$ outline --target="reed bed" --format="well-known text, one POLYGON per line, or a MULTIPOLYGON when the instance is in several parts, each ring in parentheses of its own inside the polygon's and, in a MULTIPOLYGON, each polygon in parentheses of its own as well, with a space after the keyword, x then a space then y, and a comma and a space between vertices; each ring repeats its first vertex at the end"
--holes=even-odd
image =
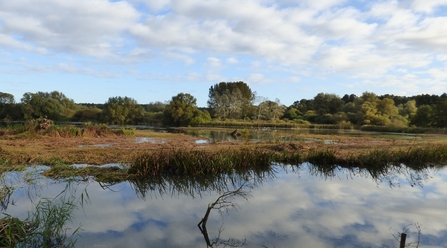
POLYGON ((240 149, 206 150, 197 150, 177 149, 161 150, 149 152, 145 152, 138 154, 130 165, 129 173, 139 176, 179 175, 189 175, 193 176, 202 175, 210 175, 224 173, 230 173, 235 170, 255 168, 268 168, 275 159, 275 152, 262 149, 248 148, 242 148, 240 149))
POLYGON ((25 137, 29 137, 33 135, 42 135, 46 136, 67 138, 84 137, 96 137, 119 136, 135 136, 135 128, 129 128, 111 129, 108 125, 104 124, 96 124, 86 123, 82 126, 66 125, 54 125, 52 121, 44 119, 35 119, 37 120, 31 120, 25 123, 21 124, 8 125, 4 128, 0 128, 0 136, 15 135, 21 135, 25 137), (46 120, 46 122, 41 123, 44 120, 46 120))
MULTIPOLYGON (((292 144, 283 144, 273 146, 246 146, 234 148, 208 149, 179 148, 154 150, 139 152, 129 156, 126 169, 120 169, 115 167, 107 168, 100 168, 92 166, 77 169, 65 164, 53 165, 51 169, 43 173, 47 176, 55 178, 78 176, 82 177, 93 176, 99 181, 106 182, 115 182, 124 180, 153 179, 164 177, 188 176, 197 177, 253 173, 262 173, 271 169, 273 164, 280 163, 290 164, 294 166, 299 166, 305 161, 315 166, 315 172, 330 175, 339 168, 345 168, 357 170, 367 170, 373 178, 377 178, 392 170, 407 167, 416 170, 422 170, 435 165, 447 164, 447 145, 401 149, 376 149, 353 154, 345 154, 334 148, 329 148, 325 146, 308 150, 302 150, 292 144)), ((151 187, 155 184, 136 182, 142 188, 151 187)))

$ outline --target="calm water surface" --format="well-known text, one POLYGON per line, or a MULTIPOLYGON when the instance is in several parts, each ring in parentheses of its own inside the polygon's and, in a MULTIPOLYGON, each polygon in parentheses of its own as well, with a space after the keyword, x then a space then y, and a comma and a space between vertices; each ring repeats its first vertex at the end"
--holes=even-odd
POLYGON ((210 129, 198 130, 199 129, 184 130, 172 129, 171 132, 180 132, 203 139, 198 140, 199 143, 228 142, 243 142, 247 141, 254 142, 285 142, 289 141, 310 143, 315 142, 321 142, 327 144, 337 143, 337 138, 334 136, 340 136, 377 137, 388 137, 393 136, 393 139, 412 140, 418 140, 432 135, 411 134, 395 133, 368 132, 364 131, 354 130, 330 129, 312 129, 306 128, 292 129, 286 128, 282 129, 260 128, 238 129, 241 133, 246 132, 246 135, 236 136, 230 134, 236 129, 232 128, 214 130, 210 129), (310 134, 327 136, 327 138, 320 139, 305 137, 310 134))
MULTIPOLYGON (((275 166, 273 172, 255 176, 251 175, 217 180, 212 184, 201 183, 197 180, 181 178, 162 180, 158 182, 125 182, 107 186, 91 180, 70 183, 70 190, 77 195, 88 193, 90 201, 73 213, 73 222, 68 227, 75 228, 81 225, 82 231, 76 243, 76 247, 207 247, 205 236, 222 248, 225 241, 252 247, 398 247, 398 242, 393 238, 408 224, 409 242, 417 240, 415 223, 420 224, 422 233, 420 247, 447 247, 447 169, 429 169, 418 172, 403 168, 374 179, 367 172, 349 171, 345 169, 338 169, 330 175, 324 175, 311 165, 305 163, 299 167, 275 166), (207 210, 207 206, 224 193, 235 189, 242 185, 241 191, 251 196, 246 200, 238 195, 227 201, 237 207, 220 213, 216 210, 210 211, 206 235, 197 226, 207 210)), ((8 173, 6 183, 13 183, 16 189, 3 212, 24 218, 38 200, 43 197, 54 198, 65 189, 67 182, 53 181, 28 172, 26 182, 20 173, 8 173)))

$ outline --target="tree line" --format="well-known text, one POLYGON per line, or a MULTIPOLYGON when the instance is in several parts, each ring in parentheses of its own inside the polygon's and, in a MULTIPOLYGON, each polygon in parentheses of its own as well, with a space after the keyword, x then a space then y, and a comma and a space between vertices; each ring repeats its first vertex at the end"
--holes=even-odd
POLYGON ((14 100, 14 96, 8 93, 0 92, 0 120, 7 121, 20 121, 41 118, 47 118, 57 122, 67 121, 78 122, 93 122, 113 124, 156 124, 174 126, 181 126, 205 124, 215 120, 264 120, 274 122, 290 122, 306 124, 330 124, 363 126, 367 125, 401 127, 447 127, 447 94, 437 95, 422 94, 414 96, 378 95, 372 92, 365 92, 358 96, 354 94, 346 94, 341 97, 335 94, 319 93, 312 99, 301 99, 288 106, 282 105, 279 99, 271 100, 265 97, 259 96, 245 83, 241 82, 221 82, 210 87, 206 108, 198 108, 195 97, 187 93, 180 93, 165 102, 153 102, 146 104, 140 104, 132 98, 125 96, 110 97, 106 103, 98 104, 76 103, 62 93, 57 91, 49 92, 25 93, 18 103, 14 100))

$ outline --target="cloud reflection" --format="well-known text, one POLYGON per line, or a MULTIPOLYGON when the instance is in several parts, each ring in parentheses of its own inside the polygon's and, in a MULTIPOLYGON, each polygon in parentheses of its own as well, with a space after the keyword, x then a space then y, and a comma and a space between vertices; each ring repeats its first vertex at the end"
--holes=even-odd
MULTIPOLYGON (((274 179, 270 178, 250 189, 251 198, 246 202, 243 198, 234 200, 241 207, 221 216, 216 212, 211 213, 207 226, 210 238, 216 237, 223 222, 222 239, 232 238, 246 241, 246 247, 396 247, 398 243, 391 235, 402 231, 403 226, 413 223, 420 223, 422 230, 422 247, 447 247, 447 217, 445 213, 445 201, 447 197, 447 169, 429 169, 423 172, 428 176, 421 180, 419 186, 408 180, 408 173, 392 173, 392 184, 386 179, 372 179, 368 174, 339 169, 333 177, 317 175, 308 168, 312 165, 303 165, 298 169, 277 167, 274 179)), ((209 203, 214 202, 221 192, 202 188, 196 192, 186 191, 180 193, 168 190, 164 193, 158 189, 146 192, 145 198, 135 194, 135 186, 128 182, 112 185, 106 188, 95 182, 86 185, 91 203, 84 206, 84 211, 75 212, 73 227, 81 223, 83 231, 76 245, 81 247, 207 247, 197 224, 203 216, 209 203)), ((41 190, 41 195, 51 196, 64 187, 63 183, 47 185, 41 190)), ((24 210, 22 205, 12 206, 11 211, 17 213, 24 210)), ((416 235, 409 233, 409 241, 415 241, 416 235)))

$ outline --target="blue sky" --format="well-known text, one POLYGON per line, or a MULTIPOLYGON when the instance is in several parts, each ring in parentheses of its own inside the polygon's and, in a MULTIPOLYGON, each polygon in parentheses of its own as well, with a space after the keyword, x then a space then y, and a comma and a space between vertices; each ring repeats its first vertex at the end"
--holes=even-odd
POLYGON ((310 99, 321 92, 340 95, 370 91, 380 94, 413 95, 422 94, 441 94, 447 91, 447 0, 365 1, 327 0, 323 1, 307 0, 137 0, 119 1, 94 0, 16 0, 0 2, 0 92, 12 93, 18 103, 25 92, 59 91, 78 103, 103 103, 113 96, 129 96, 143 104, 158 101, 164 102, 181 92, 193 94, 201 108, 207 105, 209 87, 220 82, 245 81, 259 96, 273 100, 277 98, 287 106, 300 99, 310 99))

